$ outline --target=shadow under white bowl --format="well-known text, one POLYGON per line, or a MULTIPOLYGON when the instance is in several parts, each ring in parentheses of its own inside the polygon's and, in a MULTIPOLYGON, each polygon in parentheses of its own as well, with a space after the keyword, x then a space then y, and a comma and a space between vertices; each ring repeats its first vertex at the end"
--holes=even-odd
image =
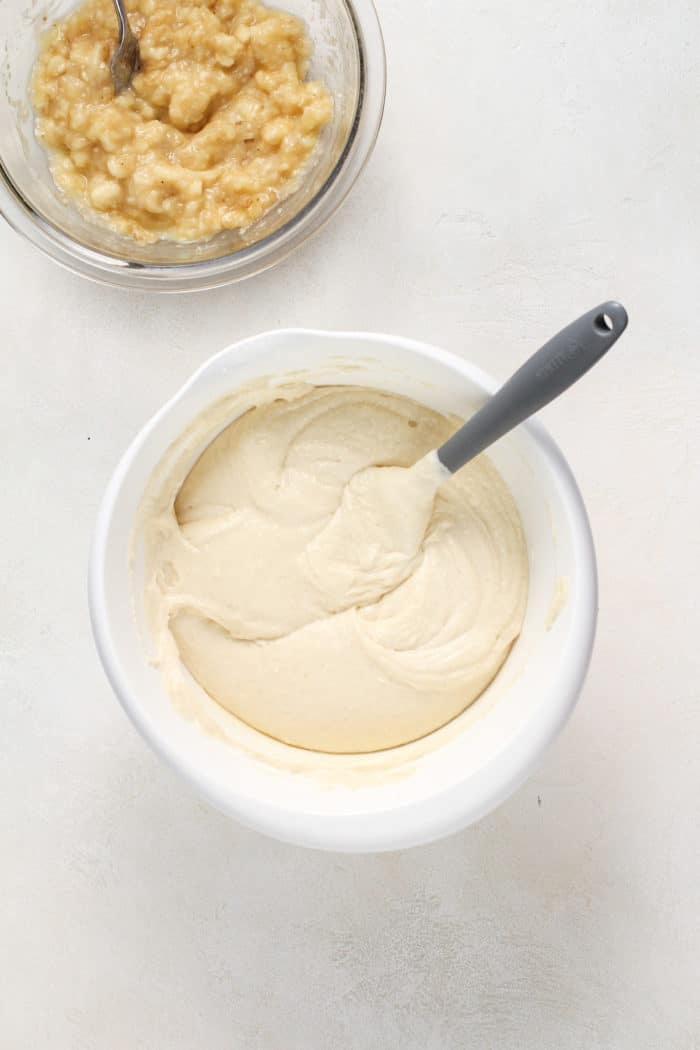
POLYGON ((215 806, 249 826, 283 840, 308 846, 347 851, 389 850, 431 841, 472 823, 499 804, 523 782, 572 711, 588 667, 595 631, 597 586, 594 550, 586 513, 576 483, 561 453, 541 425, 532 420, 500 441, 489 453, 514 495, 522 518, 529 552, 530 588, 523 630, 498 677, 469 709, 447 726, 416 743, 368 756, 316 755, 273 741, 232 718, 241 746, 220 739, 178 713, 166 693, 159 672, 149 665, 146 643, 136 620, 129 568, 130 539, 138 506, 151 472, 194 417, 218 399, 257 379, 270 376, 283 383, 286 373, 304 371, 318 383, 368 386, 403 394, 443 412, 467 415, 498 385, 478 369, 446 351, 396 336, 281 329, 235 344, 209 360, 139 433, 121 460, 107 488, 96 525, 89 571, 90 611, 97 648, 110 681, 125 710, 150 744, 215 806))

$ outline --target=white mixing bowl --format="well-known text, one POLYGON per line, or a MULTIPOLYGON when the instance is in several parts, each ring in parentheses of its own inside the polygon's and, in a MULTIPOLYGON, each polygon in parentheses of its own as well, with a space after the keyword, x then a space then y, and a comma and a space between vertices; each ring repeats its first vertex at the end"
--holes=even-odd
POLYGON ((523 782, 572 711, 590 660, 596 617, 596 573, 594 549, 584 506, 569 468, 553 441, 538 423, 530 422, 500 441, 489 453, 517 500, 527 538, 531 579, 524 629, 497 678, 469 709, 447 726, 416 743, 368 756, 316 755, 274 741, 238 721, 206 697, 220 728, 216 733, 177 712, 164 689, 159 672, 148 664, 147 641, 138 622, 141 601, 137 549, 135 589, 129 568, 129 545, 138 506, 149 476, 174 441, 201 411, 242 385, 266 376, 284 381, 288 373, 303 371, 320 384, 364 385, 403 394, 443 412, 467 415, 498 385, 475 367, 439 349, 398 337, 374 334, 284 330, 266 333, 230 347, 209 360, 139 433, 121 460, 108 487, 98 517, 90 563, 89 594, 94 637, 108 677, 126 712, 151 745, 217 807, 249 826, 286 841, 335 850, 370 851, 394 849, 435 840, 477 820, 511 794, 523 782))

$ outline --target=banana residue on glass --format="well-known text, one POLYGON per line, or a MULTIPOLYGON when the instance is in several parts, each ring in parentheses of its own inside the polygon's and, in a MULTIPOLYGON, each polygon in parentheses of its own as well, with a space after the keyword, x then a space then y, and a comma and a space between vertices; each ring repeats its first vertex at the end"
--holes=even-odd
POLYGON ((527 596, 528 564, 523 530, 513 497, 484 454, 439 488, 446 472, 432 452, 460 423, 401 396, 361 387, 316 387, 299 381, 280 385, 261 380, 198 418, 152 477, 143 500, 138 529, 145 542, 146 612, 156 662, 176 700, 192 687, 184 668, 213 700, 252 727, 283 742, 307 749, 336 753, 363 753, 394 747, 422 737, 453 719, 475 700, 498 672, 521 628, 527 596), (206 448, 192 466, 193 449, 206 448))

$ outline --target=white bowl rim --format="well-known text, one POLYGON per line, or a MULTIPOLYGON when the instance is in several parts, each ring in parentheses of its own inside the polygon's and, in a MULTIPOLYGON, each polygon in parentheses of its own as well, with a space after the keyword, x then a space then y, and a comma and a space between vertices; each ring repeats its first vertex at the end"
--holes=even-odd
POLYGON ((467 780, 419 802, 370 814, 327 814, 295 812, 291 823, 290 812, 275 804, 220 791, 197 764, 188 761, 153 729, 129 685, 109 628, 108 601, 102 569, 105 561, 110 523, 123 485, 143 444, 204 374, 230 356, 238 363, 263 354, 270 344, 303 336, 335 342, 386 343, 438 361, 490 394, 501 384, 478 367, 448 351, 403 336, 363 331, 341 331, 296 327, 263 332, 230 345, 207 359, 139 431, 121 458, 107 486, 97 516, 89 558, 88 585, 89 612, 96 647, 111 687, 133 724, 158 755, 187 778, 213 806, 245 825, 289 843, 346 852, 366 852, 398 849, 437 840, 481 819, 509 796, 526 780, 571 715, 587 673, 595 636, 598 591, 595 549, 587 513, 572 471, 557 444, 539 421, 533 418, 522 424, 557 479, 558 493, 567 510, 574 563, 578 570, 577 593, 567 645, 566 669, 557 685, 557 698, 541 704, 536 716, 526 723, 491 762, 467 780))

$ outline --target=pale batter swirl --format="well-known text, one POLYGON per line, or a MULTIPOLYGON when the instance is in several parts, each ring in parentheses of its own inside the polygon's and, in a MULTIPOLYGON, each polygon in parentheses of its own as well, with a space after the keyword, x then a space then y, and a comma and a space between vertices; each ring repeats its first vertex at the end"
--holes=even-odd
POLYGON ((408 399, 360 387, 314 387, 299 383, 277 386, 263 381, 201 419, 151 481, 143 504, 142 525, 146 542, 146 603, 156 656, 172 691, 177 690, 179 661, 211 697, 246 723, 286 743, 327 752, 366 752, 392 747, 422 737, 458 715, 482 692, 500 668, 521 628, 527 593, 527 555, 522 527, 512 495, 485 455, 444 484, 433 501, 430 459, 415 472, 407 470, 454 431, 458 423, 408 399), (214 438, 192 468, 189 449, 203 438, 214 438))

